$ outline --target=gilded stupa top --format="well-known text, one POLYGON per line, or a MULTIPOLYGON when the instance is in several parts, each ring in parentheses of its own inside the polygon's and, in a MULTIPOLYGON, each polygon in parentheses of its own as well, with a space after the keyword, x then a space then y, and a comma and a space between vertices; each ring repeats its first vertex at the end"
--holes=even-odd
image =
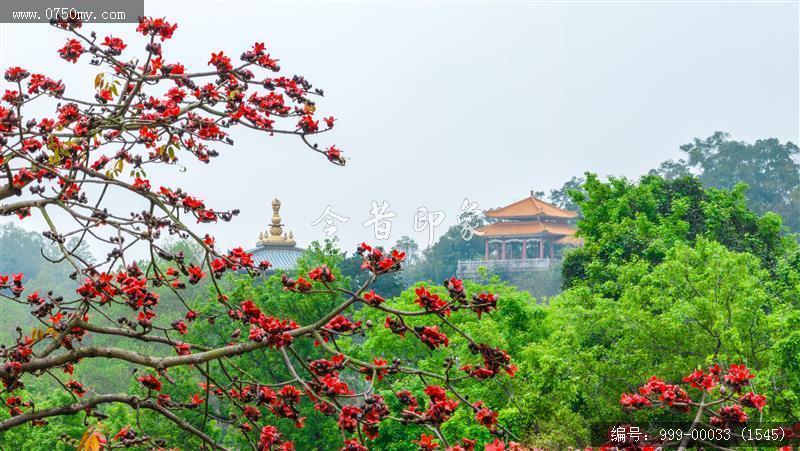
POLYGON ((273 211, 270 228, 265 232, 259 232, 259 238, 256 244, 258 246, 295 246, 296 242, 293 237, 293 233, 289 230, 288 235, 283 229, 284 224, 281 223, 280 210, 281 202, 276 198, 271 203, 273 211))

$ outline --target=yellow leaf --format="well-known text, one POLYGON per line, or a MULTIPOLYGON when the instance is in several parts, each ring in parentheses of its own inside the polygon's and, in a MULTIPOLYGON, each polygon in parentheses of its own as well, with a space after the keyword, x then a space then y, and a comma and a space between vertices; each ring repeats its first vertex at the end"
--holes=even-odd
POLYGON ((86 430, 81 438, 76 451, 101 451, 107 442, 105 435, 99 431, 98 425, 95 425, 86 430))

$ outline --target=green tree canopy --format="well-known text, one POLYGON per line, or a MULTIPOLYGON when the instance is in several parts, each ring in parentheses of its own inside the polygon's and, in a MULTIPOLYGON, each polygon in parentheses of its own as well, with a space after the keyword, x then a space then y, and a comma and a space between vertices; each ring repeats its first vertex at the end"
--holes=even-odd
MULTIPOLYGON (((679 243, 668 250, 659 264, 653 266, 643 258, 634 258, 616 268, 617 297, 610 297, 592 287, 580 286, 566 291, 548 306, 547 329, 553 332, 543 343, 531 344, 523 354, 521 372, 531 376, 531 386, 519 401, 535 422, 541 423, 542 435, 536 439, 541 445, 554 446, 595 443, 605 430, 602 426, 608 422, 627 420, 618 403, 621 394, 653 374, 659 374, 675 382, 698 366, 715 362, 745 363, 759 373, 770 404, 763 417, 775 421, 787 421, 797 416, 797 376, 788 362, 800 355, 798 336, 790 327, 797 322, 797 311, 790 298, 777 296, 768 286, 771 277, 758 258, 748 253, 735 252, 716 242, 699 237, 694 243, 679 243)), ((670 421, 669 411, 652 414, 663 421, 670 421)))
MULTIPOLYGON (((484 253, 484 240, 474 235, 469 241, 461 235, 461 225, 453 225, 439 239, 436 243, 423 251, 421 260, 415 265, 409 267, 403 276, 407 282, 426 280, 438 283, 450 277, 456 273, 459 260, 467 260, 482 257, 484 253)), ((482 225, 482 217, 480 221, 472 224, 478 226, 482 225)))
POLYGON ((772 271, 777 267, 779 258, 794 246, 793 241, 781 235, 782 221, 778 215, 768 212, 761 217, 749 210, 746 204, 744 185, 737 185, 732 190, 704 189, 699 179, 689 176, 668 180, 656 175, 646 175, 636 183, 623 178, 612 177, 605 183, 594 174, 587 173, 583 193, 575 192, 575 201, 580 205, 583 217, 579 221, 579 235, 585 239, 585 246, 570 253, 565 258, 563 274, 564 286, 569 287, 585 284, 601 286, 610 295, 618 294, 621 288, 618 281, 620 267, 630 262, 640 260, 652 266, 662 262, 668 250, 678 243, 693 242, 701 236, 719 242, 732 250, 752 253, 760 259, 764 267, 772 271))
POLYGON ((691 143, 681 146, 681 151, 686 155, 685 159, 664 162, 656 172, 668 178, 675 178, 683 176, 691 172, 696 173, 705 186, 731 190, 739 183, 745 183, 748 187, 746 195, 750 207, 756 212, 762 214, 770 211, 780 214, 789 228, 800 232, 800 147, 790 142, 782 143, 776 138, 760 139, 753 143, 731 140, 728 133, 716 132, 706 139, 696 139, 691 143))

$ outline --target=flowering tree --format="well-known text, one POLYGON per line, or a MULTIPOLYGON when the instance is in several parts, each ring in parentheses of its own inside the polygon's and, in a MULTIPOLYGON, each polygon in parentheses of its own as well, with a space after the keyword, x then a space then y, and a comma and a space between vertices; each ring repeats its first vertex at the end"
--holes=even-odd
POLYGON ((744 365, 733 364, 725 370, 716 363, 705 371, 697 369, 682 379, 682 383, 672 384, 654 376, 638 389, 638 393, 622 393, 620 402, 624 409, 630 411, 642 409, 669 409, 680 415, 688 415, 691 419, 685 427, 673 428, 662 428, 661 432, 649 433, 650 443, 646 444, 629 436, 619 436, 615 441, 618 448, 640 449, 645 448, 652 449, 656 447, 686 449, 689 444, 700 446, 710 449, 727 449, 726 444, 751 439, 753 437, 742 437, 740 429, 751 421, 746 409, 751 409, 761 412, 767 402, 766 397, 754 391, 750 381, 756 376, 744 365), (699 396, 691 397, 689 391, 699 392, 699 396), (695 433, 699 429, 706 429, 708 433, 695 433))
MULTIPOLYGON (((51 24, 70 35, 58 54, 70 64, 87 59, 101 70, 94 81, 96 95, 87 101, 69 97, 63 82, 16 66, 4 72, 9 83, 0 106, 0 162, 6 182, 0 186, 0 214, 24 219, 38 214, 47 226, 43 234, 59 251, 53 262, 70 265, 77 289, 55 287, 46 293, 26 291, 24 274, 0 275, 0 297, 29 307, 37 328, 0 347, 2 394, 11 417, 0 422, 0 432, 16 427, 45 427, 51 417, 80 414, 99 420, 108 404, 124 404, 137 411, 152 411, 199 440, 204 448, 226 449, 208 434, 206 421, 222 403, 240 414, 227 419, 229 429, 238 430, 254 450, 294 449, 269 419, 287 419, 302 428, 299 404, 308 402, 338 423, 346 450, 362 450, 387 418, 422 425, 431 432, 418 440, 421 448, 473 449, 476 444, 467 437, 450 442, 440 427, 459 409, 466 409, 497 437, 490 449, 503 449, 512 434, 497 424, 497 413, 480 401, 467 400, 455 387, 456 381, 483 380, 516 371, 506 351, 473 340, 447 319, 454 310, 470 311, 479 317, 497 308, 498 298, 490 293, 466 294, 459 279, 446 281, 447 299, 420 288, 416 310, 394 310, 370 287, 378 277, 401 270, 405 253, 360 245, 357 252, 369 277, 356 291, 337 287, 330 269, 322 265, 302 277, 282 279, 285 290, 303 294, 326 293, 342 297, 334 309, 307 324, 273 316, 251 301, 232 304, 218 281, 227 272, 247 272, 255 276, 269 267, 268 262, 257 265, 241 247, 222 252, 211 235, 193 231, 189 223, 229 222, 239 210, 219 211, 205 204, 198 195, 148 179, 147 169, 160 166, 175 167, 186 157, 209 163, 218 153, 214 146, 233 144, 228 131, 238 126, 270 134, 293 135, 337 166, 346 162, 337 146, 319 147, 313 137, 334 127, 334 117, 317 119, 314 98, 323 95, 302 76, 280 76, 280 67, 261 42, 242 53, 238 64, 222 52, 211 53, 208 70, 194 72, 163 54, 162 43, 172 38, 177 26, 163 19, 141 18, 137 29, 145 38, 143 57, 125 57, 129 46, 118 37, 82 33, 80 22, 60 22, 51 24), (477 361, 460 366, 452 362, 439 374, 376 358, 365 362, 342 352, 335 340, 366 330, 347 313, 357 306, 381 310, 387 315, 385 325, 400 338, 419 340, 433 352, 442 352, 452 338, 467 340, 477 361), (78 379, 74 370, 88 359, 119 359, 140 369, 131 377, 139 387, 129 393, 98 393, 78 379), (237 358, 261 350, 279 354, 292 377, 288 380, 256 380, 237 364, 237 358), (198 320, 216 324, 225 321, 244 325, 246 332, 232 334, 228 344, 219 348, 181 340, 198 320), (392 413, 382 397, 374 392, 374 385, 399 373, 416 375, 430 383, 422 394, 400 389, 396 394, 406 408, 392 413), (40 408, 24 393, 25 382, 40 377, 54 378, 73 402, 40 408), (222 315, 191 311, 181 291, 206 279, 214 289, 222 315), (200 382, 204 392, 183 400, 169 395, 176 368, 184 368, 200 382), (190 262, 158 243, 166 235, 195 242, 203 250, 202 262, 190 262), (168 289, 184 311, 179 318, 159 317, 159 289, 168 289), (36 119, 25 115, 31 103, 50 99, 56 104, 53 116, 36 119), (311 360, 297 352, 299 340, 313 341, 328 357, 311 360), (95 262, 75 250, 91 241, 93 249, 108 248, 106 257, 95 262), (115 337, 115 347, 93 346, 93 336, 115 337), (430 325, 407 327, 406 317, 431 318, 430 325), (132 259, 134 251, 150 256, 143 264, 132 259), (200 422, 186 414, 203 410, 200 422), (112 319, 112 311, 128 313, 112 319), (150 355, 140 349, 161 349, 150 355)), ((88 438, 114 447, 163 445, 134 424, 109 437, 92 428, 88 438)))

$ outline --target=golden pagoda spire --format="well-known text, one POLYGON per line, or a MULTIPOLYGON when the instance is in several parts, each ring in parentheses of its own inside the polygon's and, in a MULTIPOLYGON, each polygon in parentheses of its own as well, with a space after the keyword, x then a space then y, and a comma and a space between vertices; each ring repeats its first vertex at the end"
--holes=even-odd
POLYGON ((296 243, 291 232, 287 235, 283 230, 283 225, 281 221, 280 210, 281 202, 276 198, 271 202, 273 213, 271 220, 271 225, 267 233, 261 232, 257 244, 258 246, 275 245, 294 246, 296 243))

